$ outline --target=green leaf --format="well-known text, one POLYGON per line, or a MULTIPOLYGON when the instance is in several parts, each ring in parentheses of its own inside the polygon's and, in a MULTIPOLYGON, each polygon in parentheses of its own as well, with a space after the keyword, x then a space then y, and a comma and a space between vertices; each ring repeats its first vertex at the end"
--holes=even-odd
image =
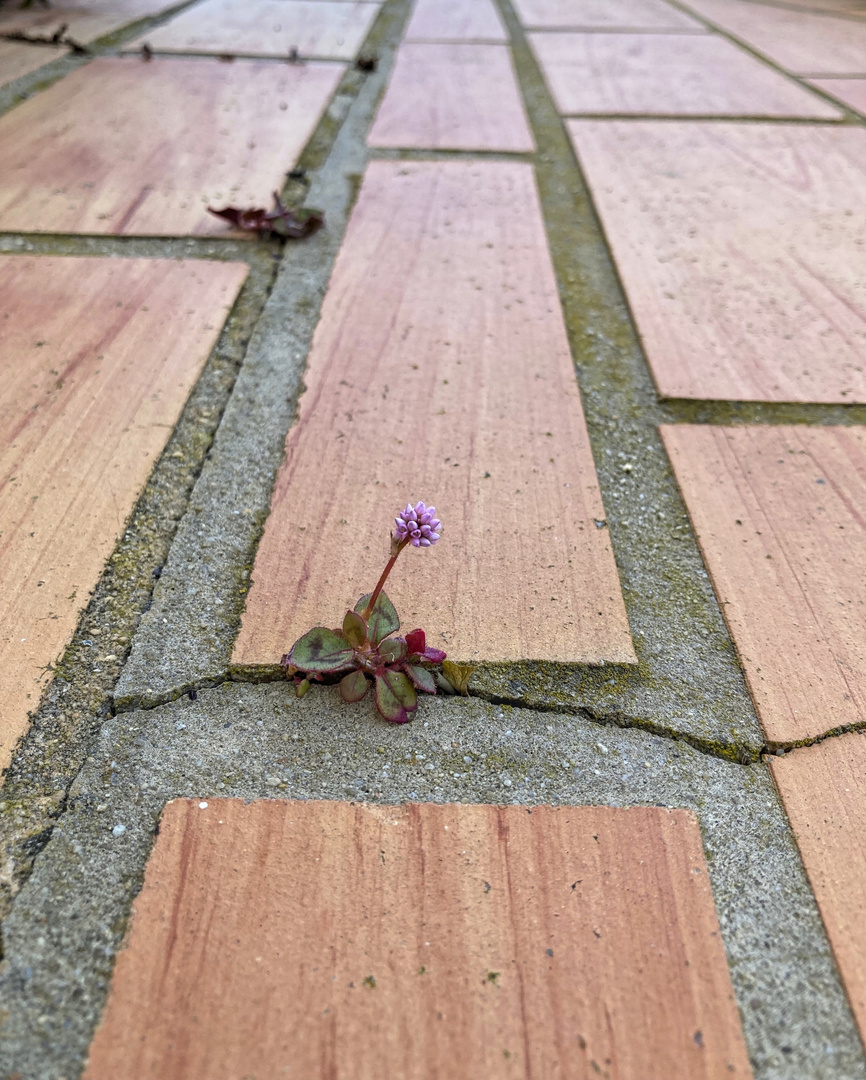
POLYGON ((305 634, 294 644, 289 655, 291 663, 296 667, 306 672, 334 673, 353 666, 353 650, 342 635, 325 627, 316 627, 305 634))
POLYGON ((417 709, 417 698, 409 680, 403 673, 387 670, 375 676, 377 708, 385 720, 395 723, 405 723, 409 721, 409 713, 417 709))
POLYGON ((356 670, 345 676, 339 684, 339 688, 342 699, 346 702, 356 702, 362 700, 368 691, 369 685, 364 673, 360 670, 356 670))
POLYGON ((423 667, 416 665, 406 665, 406 672, 411 680, 418 689, 431 694, 436 694, 436 686, 435 679, 432 673, 423 667))
POLYGON ((408 647, 403 639, 398 638, 383 641, 379 647, 380 655, 390 664, 403 660, 408 655, 408 647))
MULTIPOLYGON (((369 635, 373 644, 377 645, 388 635, 397 631, 400 626, 400 621, 395 609, 385 593, 381 592, 378 597, 374 608, 368 619, 369 635)), ((361 597, 354 609, 357 613, 362 613, 373 593, 361 597)))
POLYGON ((298 698, 304 697, 310 688, 310 684, 309 680, 305 678, 298 683, 296 685, 295 691, 298 698))
POLYGON ((342 630, 343 635, 351 646, 355 648, 360 648, 367 642, 368 636, 368 629, 367 624, 364 619, 360 615, 353 611, 348 611, 344 619, 342 630))

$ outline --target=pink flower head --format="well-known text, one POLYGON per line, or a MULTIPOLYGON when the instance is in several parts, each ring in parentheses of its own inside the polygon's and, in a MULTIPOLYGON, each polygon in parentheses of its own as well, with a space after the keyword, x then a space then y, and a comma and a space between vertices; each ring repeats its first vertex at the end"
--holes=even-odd
POLYGON ((399 542, 403 542, 408 538, 414 547, 425 546, 431 546, 437 542, 440 537, 441 522, 435 516, 435 507, 427 507, 423 501, 419 501, 414 507, 410 504, 395 518, 396 526, 393 538, 399 542))

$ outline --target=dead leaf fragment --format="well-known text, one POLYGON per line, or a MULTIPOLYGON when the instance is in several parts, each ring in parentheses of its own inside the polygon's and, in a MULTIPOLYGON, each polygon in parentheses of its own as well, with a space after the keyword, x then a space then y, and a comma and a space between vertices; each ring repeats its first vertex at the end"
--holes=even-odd
POLYGON ((472 675, 477 669, 477 665, 461 663, 445 660, 442 665, 442 672, 457 692, 464 696, 468 696, 468 685, 472 675))
POLYGON ((315 233, 324 225, 324 216, 321 211, 305 208, 291 210, 283 204, 278 194, 274 192, 275 208, 269 211, 262 208, 253 208, 243 209, 229 206, 219 210, 208 206, 208 212, 227 221, 236 228, 246 231, 258 232, 261 236, 272 236, 287 239, 303 239, 315 233))

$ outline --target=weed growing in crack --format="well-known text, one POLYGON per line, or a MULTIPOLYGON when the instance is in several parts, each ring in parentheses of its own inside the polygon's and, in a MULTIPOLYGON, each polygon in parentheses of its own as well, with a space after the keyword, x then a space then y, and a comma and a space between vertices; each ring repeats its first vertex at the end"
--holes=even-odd
POLYGON ((435 508, 420 501, 413 506, 409 504, 395 519, 389 560, 373 592, 361 597, 353 610, 347 611, 341 630, 315 627, 301 637, 280 661, 288 677, 295 679, 297 696, 304 696, 313 681, 333 681, 340 674, 340 694, 345 702, 361 701, 373 682, 377 709, 386 721, 405 724, 417 707, 416 690, 436 694, 436 682, 430 667, 445 660, 446 652, 426 645, 425 631, 415 629, 404 637, 392 637, 401 626, 397 612, 383 590, 384 583, 405 546, 431 547, 440 539, 441 523, 435 516, 435 508))

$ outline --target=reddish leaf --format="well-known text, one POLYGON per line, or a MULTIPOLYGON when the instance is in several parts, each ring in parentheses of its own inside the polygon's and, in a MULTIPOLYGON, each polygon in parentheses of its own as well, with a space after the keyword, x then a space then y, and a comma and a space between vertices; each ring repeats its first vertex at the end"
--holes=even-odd
POLYGON ((417 709, 417 698, 413 688, 406 675, 401 672, 387 670, 375 676, 377 708, 385 720, 394 723, 407 723, 410 718, 409 713, 417 709))
POLYGON ((257 232, 264 236, 272 236, 291 239, 302 239, 315 233, 324 223, 324 216, 319 210, 307 209, 291 210, 284 205, 279 197, 278 193, 274 193, 275 207, 269 211, 262 208, 254 208, 242 209, 230 206, 219 210, 208 206, 208 212, 227 221, 236 228, 246 231, 257 232))
POLYGON ((416 688, 430 694, 436 694, 436 684, 434 676, 431 672, 421 666, 408 664, 405 667, 406 672, 416 688))
POLYGON ((424 652, 426 645, 426 639, 425 632, 421 629, 416 629, 406 635, 406 643, 410 654, 420 654, 424 652))

